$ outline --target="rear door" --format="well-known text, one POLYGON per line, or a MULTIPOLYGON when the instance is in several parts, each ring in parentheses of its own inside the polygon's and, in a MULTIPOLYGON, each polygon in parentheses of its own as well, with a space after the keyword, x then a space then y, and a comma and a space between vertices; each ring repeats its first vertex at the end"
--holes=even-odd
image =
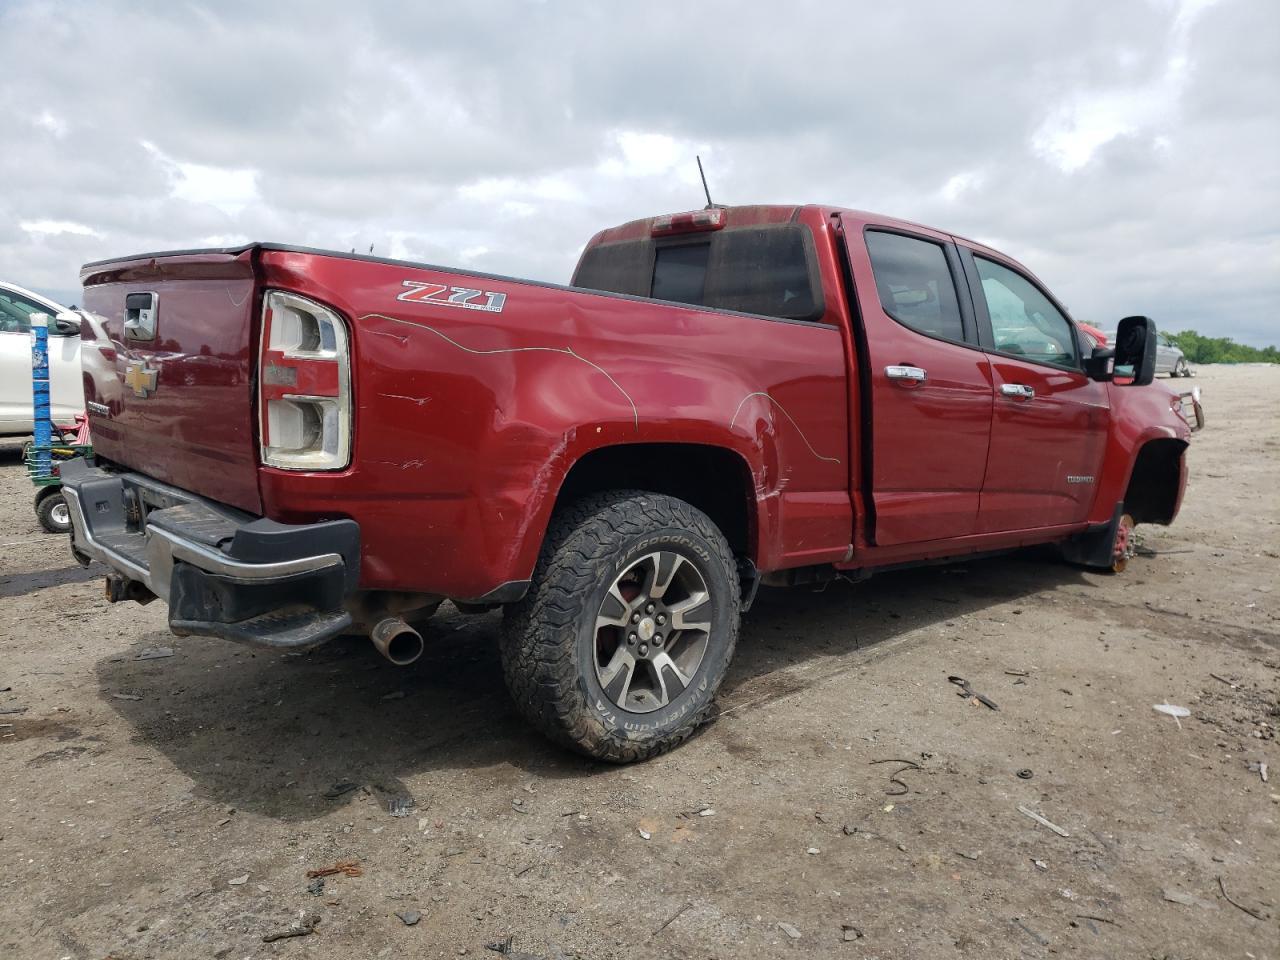
POLYGON ((990 362, 979 346, 975 322, 958 256, 950 238, 921 228, 918 232, 859 222, 847 216, 842 221, 860 316, 863 404, 869 435, 863 437, 864 483, 870 487, 874 544, 888 545, 966 536, 975 531, 981 486, 986 466, 993 402, 990 362))
POLYGON ((1092 507, 1109 421, 1107 386, 1087 377, 1082 370, 1082 339, 1064 311, 1036 281, 1014 264, 961 246, 961 255, 973 294, 981 339, 990 356, 994 383, 995 403, 987 468, 982 490, 977 532, 999 532, 1081 522, 1092 507))

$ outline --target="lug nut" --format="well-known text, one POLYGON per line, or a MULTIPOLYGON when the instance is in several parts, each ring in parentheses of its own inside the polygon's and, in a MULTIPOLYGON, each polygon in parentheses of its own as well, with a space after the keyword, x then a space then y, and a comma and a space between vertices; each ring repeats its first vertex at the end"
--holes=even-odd
POLYGON ((656 618, 656 622, 660 625, 666 624, 666 618, 665 614, 658 614, 656 618))
POLYGON ((631 619, 631 623, 638 623, 641 618, 640 614, 637 612, 632 614, 631 619))
POLYGON ((653 639, 653 643, 655 647, 660 647, 663 642, 663 636, 660 634, 656 634, 653 639))
POLYGON ((655 609, 655 604, 649 603, 645 608, 647 613, 653 613, 655 609))
POLYGON ((648 651, 647 645, 641 644, 638 649, 639 655, 643 656, 647 655, 648 651))
POLYGON ((634 645, 637 640, 637 634, 633 632, 628 635, 628 645, 634 645))

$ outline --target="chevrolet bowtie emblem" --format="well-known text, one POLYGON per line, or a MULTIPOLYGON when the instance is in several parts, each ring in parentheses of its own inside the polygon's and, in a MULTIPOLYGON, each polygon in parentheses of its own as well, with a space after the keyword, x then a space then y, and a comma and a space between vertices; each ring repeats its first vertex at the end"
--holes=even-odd
POLYGON ((127 369, 124 379, 125 384, 133 390, 136 397, 145 398, 156 391, 157 386, 158 370, 154 368, 147 368, 147 360, 130 360, 127 365, 127 369))

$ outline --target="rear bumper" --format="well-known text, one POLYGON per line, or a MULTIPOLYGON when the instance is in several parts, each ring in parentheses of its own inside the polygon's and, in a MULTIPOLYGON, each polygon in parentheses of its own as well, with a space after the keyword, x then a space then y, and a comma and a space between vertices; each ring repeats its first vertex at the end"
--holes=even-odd
POLYGON ((61 478, 73 528, 73 546, 78 555, 100 561, 121 578, 140 584, 169 605, 169 627, 176 633, 206 635, 268 647, 295 648, 310 646, 339 634, 353 625, 344 603, 355 590, 359 579, 360 535, 358 524, 348 519, 298 525, 280 523, 253 516, 138 474, 109 472, 77 459, 61 465, 61 478))

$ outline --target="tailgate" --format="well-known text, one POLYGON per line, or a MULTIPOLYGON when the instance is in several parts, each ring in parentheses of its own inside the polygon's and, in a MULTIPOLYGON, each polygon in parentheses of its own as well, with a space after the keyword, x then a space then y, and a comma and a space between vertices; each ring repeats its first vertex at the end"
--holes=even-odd
POLYGON ((107 459, 174 486, 255 513, 261 513, 253 388, 257 301, 255 294, 254 248, 236 251, 158 254, 88 265, 83 268, 84 306, 91 316, 82 326, 85 393, 95 450, 107 459))

